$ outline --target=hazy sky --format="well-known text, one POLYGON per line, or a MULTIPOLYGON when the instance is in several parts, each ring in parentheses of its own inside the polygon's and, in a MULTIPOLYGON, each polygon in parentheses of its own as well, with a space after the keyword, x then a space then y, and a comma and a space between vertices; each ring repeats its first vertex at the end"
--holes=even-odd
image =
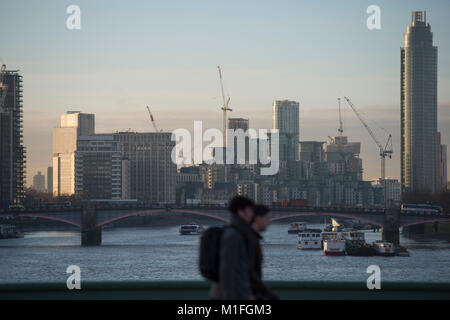
MULTIPOLYGON (((438 47, 438 75, 439 127, 445 143, 450 144, 450 30, 449 25, 450 1, 415 1, 405 0, 375 1, 298 1, 130 1, 61 1, 0 0, 0 62, 7 64, 8 69, 19 69, 24 78, 24 139, 27 149, 28 183, 37 170, 44 171, 51 163, 52 128, 59 124, 59 115, 68 110, 79 110, 96 114, 97 132, 132 129, 140 131, 153 131, 144 106, 150 105, 159 127, 169 130, 177 128, 192 128, 194 120, 204 120, 204 126, 221 128, 220 93, 216 65, 222 65, 226 89, 231 98, 232 116, 248 117, 253 128, 271 127, 271 106, 274 99, 292 99, 300 102, 300 140, 326 140, 328 135, 337 135, 338 118, 336 97, 345 94, 359 107, 382 141, 386 135, 382 128, 392 133, 394 141, 394 159, 388 161, 387 175, 398 178, 400 169, 399 155, 400 127, 399 123, 400 51, 406 26, 410 23, 412 10, 425 10, 434 35, 434 42, 438 47), (70 31, 66 27, 66 7, 75 3, 81 7, 81 30, 70 31), (381 30, 368 30, 366 26, 366 8, 373 3, 381 7, 381 30)), ((344 133, 352 141, 361 141, 365 179, 379 177, 380 165, 376 146, 351 110, 344 106, 344 133)))

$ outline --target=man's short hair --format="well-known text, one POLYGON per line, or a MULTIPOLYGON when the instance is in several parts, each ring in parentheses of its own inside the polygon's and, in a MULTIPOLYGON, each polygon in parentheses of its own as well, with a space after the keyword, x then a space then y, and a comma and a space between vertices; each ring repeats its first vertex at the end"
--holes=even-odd
POLYGON ((269 213, 270 210, 268 206, 264 205, 258 205, 260 204, 256 205, 255 204, 253 211, 254 209, 254 216, 264 216, 269 213))
POLYGON ((228 206, 228 210, 233 214, 237 214, 238 210, 243 210, 248 207, 254 208, 254 202, 250 199, 246 197, 237 195, 239 196, 234 196, 229 202, 228 206))

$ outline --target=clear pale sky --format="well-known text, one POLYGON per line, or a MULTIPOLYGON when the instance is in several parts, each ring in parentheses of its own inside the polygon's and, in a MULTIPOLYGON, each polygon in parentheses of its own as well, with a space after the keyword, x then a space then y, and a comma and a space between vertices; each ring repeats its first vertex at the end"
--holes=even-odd
MULTIPOLYGON (((336 97, 346 94, 361 110, 382 140, 386 137, 385 129, 393 134, 394 142, 394 158, 388 162, 387 175, 398 178, 400 169, 399 156, 400 127, 399 122, 400 52, 406 27, 410 22, 412 10, 425 10, 434 35, 434 42, 438 47, 438 75, 439 127, 445 143, 450 144, 450 31, 448 19, 450 15, 450 1, 371 0, 335 1, 124 1, 49 1, 0 0, 0 61, 10 69, 19 69, 24 78, 24 140, 27 150, 29 184, 37 170, 45 171, 51 164, 52 128, 59 125, 59 115, 68 110, 79 110, 96 114, 97 133, 131 129, 142 131, 153 131, 144 106, 150 105, 159 127, 169 130, 177 128, 192 128, 194 120, 204 120, 204 126, 221 128, 220 93, 216 65, 222 65, 226 89, 231 98, 232 116, 248 117, 252 127, 271 128, 271 106, 274 99, 292 99, 300 102, 300 139, 327 141, 327 136, 337 134, 338 118, 336 97), (66 28, 67 8, 71 3, 81 7, 81 30, 70 31, 66 28), (373 4, 381 7, 381 30, 368 30, 366 26, 366 8, 373 4)), ((361 141, 365 180, 378 177, 380 165, 376 146, 351 110, 344 106, 344 133, 352 141, 361 141)))

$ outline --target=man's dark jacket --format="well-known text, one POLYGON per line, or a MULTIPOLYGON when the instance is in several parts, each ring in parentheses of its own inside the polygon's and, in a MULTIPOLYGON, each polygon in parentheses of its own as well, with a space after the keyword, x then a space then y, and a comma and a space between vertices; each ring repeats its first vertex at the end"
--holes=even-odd
POLYGON ((276 296, 268 290, 262 281, 262 251, 259 242, 261 238, 259 234, 253 230, 249 224, 236 215, 232 215, 230 223, 231 227, 225 228, 221 238, 220 255, 220 259, 219 282, 212 285, 211 290, 211 298, 216 299, 276 299, 276 296))

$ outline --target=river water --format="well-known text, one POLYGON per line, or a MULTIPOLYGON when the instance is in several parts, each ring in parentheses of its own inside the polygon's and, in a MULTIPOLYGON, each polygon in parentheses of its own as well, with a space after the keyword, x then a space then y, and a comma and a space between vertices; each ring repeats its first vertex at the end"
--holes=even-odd
MULTIPOLYGON (((80 232, 47 231, 31 232, 20 239, 0 239, 0 283, 37 282, 65 282, 68 276, 65 271, 69 265, 78 265, 81 269, 81 277, 83 281, 159 280, 201 280, 197 267, 199 236, 182 236, 178 234, 178 226, 169 227, 104 229, 102 245, 98 247, 80 247, 80 232)), ((365 270, 371 265, 378 265, 381 269, 381 279, 387 281, 397 281, 450 282, 450 246, 448 242, 436 240, 416 241, 402 237, 401 241, 409 250, 411 257, 325 257, 320 250, 308 251, 297 249, 297 237, 287 233, 288 224, 273 224, 264 236, 263 249, 265 255, 264 270, 264 279, 269 280, 321 281, 366 281, 368 275, 365 270)), ((381 237, 380 233, 366 232, 366 241, 370 242, 381 237)))

